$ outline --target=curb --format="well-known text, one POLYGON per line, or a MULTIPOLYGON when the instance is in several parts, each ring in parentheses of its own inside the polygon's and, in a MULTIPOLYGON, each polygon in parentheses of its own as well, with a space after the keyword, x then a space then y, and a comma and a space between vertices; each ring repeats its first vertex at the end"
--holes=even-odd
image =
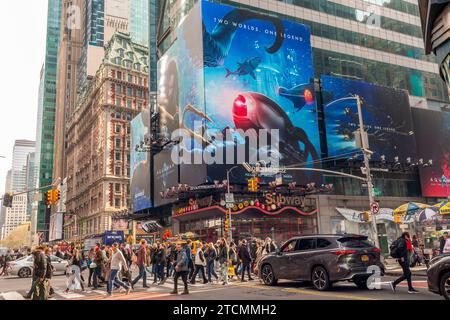
MULTIPOLYGON (((400 270, 398 271, 385 271, 384 275, 387 276, 399 276, 403 274, 404 273, 400 270)), ((426 271, 425 271, 418 273, 412 272, 412 276, 421 277, 427 277, 426 271)))

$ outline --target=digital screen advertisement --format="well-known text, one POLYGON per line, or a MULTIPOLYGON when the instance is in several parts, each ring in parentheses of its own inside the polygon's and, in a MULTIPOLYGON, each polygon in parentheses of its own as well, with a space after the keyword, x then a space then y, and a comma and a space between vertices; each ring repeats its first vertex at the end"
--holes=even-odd
POLYGON ((364 127, 368 134, 369 149, 375 153, 371 156, 371 161, 382 162, 380 161, 406 163, 408 158, 415 159, 417 153, 408 95, 406 91, 399 90, 347 79, 321 75, 321 80, 323 104, 325 119, 328 153, 328 157, 350 156, 360 150, 356 147, 354 133, 359 127, 359 122, 356 95, 360 96, 362 103, 362 111, 364 127))
MULTIPOLYGON (((320 154, 316 101, 313 80, 314 75, 309 30, 306 26, 253 12, 203 1, 199 3, 180 24, 177 32, 178 38, 159 63, 159 106, 162 122, 161 134, 166 141, 174 140, 172 134, 177 127, 184 131, 183 141, 177 146, 193 163, 181 163, 181 183, 196 184, 226 179, 226 170, 245 161, 255 163, 264 154, 270 165, 281 166, 310 163, 319 160, 320 154), (216 158, 208 164, 205 160, 207 156, 216 158), (194 176, 190 172, 195 167, 195 172, 204 172, 194 176)), ((284 175, 285 182, 296 181, 304 184, 321 179, 314 173, 303 172, 284 175)), ((247 178, 244 168, 237 168, 230 178, 232 182, 245 183, 247 178)))
POLYGON ((151 163, 150 154, 146 149, 146 141, 150 141, 150 110, 144 109, 131 123, 131 145, 133 149, 130 154, 131 168, 131 196, 134 212, 141 211, 153 207, 151 195, 150 161, 151 163))
POLYGON ((423 167, 419 169, 423 196, 428 197, 438 197, 447 198, 450 194, 450 113, 413 108, 413 116, 419 155, 425 163, 432 161, 432 166, 423 167))

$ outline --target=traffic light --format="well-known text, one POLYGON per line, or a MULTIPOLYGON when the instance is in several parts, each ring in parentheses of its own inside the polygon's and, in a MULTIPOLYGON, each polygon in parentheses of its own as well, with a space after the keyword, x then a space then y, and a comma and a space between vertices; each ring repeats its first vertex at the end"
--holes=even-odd
POLYGON ((248 180, 248 190, 251 192, 258 192, 259 190, 259 178, 258 178, 255 177, 248 180))
POLYGON ((227 218, 224 223, 224 232, 227 234, 229 230, 229 222, 227 218))
POLYGON ((59 202, 60 198, 60 190, 53 190, 53 203, 55 203, 55 204, 59 202))
POLYGON ((7 208, 12 208, 13 198, 13 194, 9 193, 6 193, 3 197, 3 206, 7 208))
POLYGON ((49 190, 48 192, 47 190, 46 205, 49 206, 53 204, 53 190, 49 190))

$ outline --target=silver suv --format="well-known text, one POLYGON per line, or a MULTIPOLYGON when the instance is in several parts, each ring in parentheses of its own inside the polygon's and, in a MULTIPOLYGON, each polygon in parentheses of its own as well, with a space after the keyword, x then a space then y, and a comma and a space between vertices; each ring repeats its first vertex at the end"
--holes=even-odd
POLYGON ((295 237, 283 244, 276 252, 263 257, 259 264, 259 274, 266 285, 276 285, 279 279, 311 281, 315 288, 322 291, 330 288, 333 283, 340 281, 352 281, 360 288, 367 288, 367 280, 376 270, 380 270, 380 276, 384 275, 384 267, 380 260, 380 249, 376 248, 367 240, 367 236, 345 234, 343 235, 319 235, 295 237))

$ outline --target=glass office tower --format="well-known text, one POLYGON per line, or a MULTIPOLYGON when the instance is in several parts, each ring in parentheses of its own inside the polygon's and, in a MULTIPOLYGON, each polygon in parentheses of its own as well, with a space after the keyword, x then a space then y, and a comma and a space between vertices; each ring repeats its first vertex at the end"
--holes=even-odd
MULTIPOLYGON (((55 122, 56 100, 57 61, 59 42, 60 36, 61 0, 48 0, 47 32, 46 41, 46 46, 44 79, 43 102, 41 133, 40 145, 36 147, 40 149, 39 170, 39 186, 42 187, 52 184, 53 180, 53 151, 55 122)), ((43 201, 39 203, 37 230, 43 232, 48 231, 49 213, 43 201)))

